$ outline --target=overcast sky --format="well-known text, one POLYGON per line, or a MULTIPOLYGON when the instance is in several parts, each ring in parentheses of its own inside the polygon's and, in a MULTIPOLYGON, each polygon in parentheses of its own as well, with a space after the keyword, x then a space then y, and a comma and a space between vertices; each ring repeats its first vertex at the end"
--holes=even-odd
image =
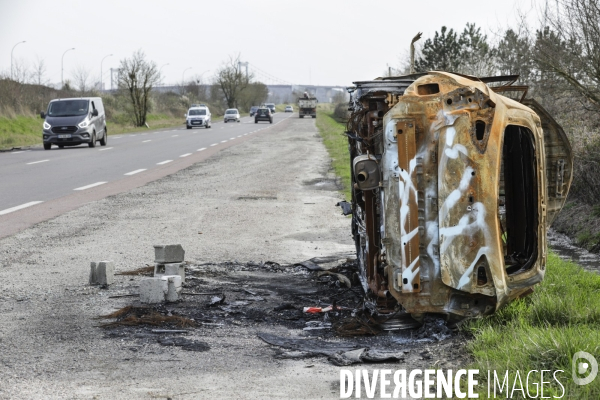
POLYGON ((57 84, 61 81, 61 59, 66 49, 75 48, 64 55, 64 78, 71 79, 75 68, 86 68, 97 82, 100 75, 101 61, 106 55, 114 54, 103 61, 104 83, 109 81, 109 69, 118 67, 119 61, 140 48, 162 71, 163 81, 167 83, 181 82, 182 78, 203 77, 206 82, 230 56, 240 54, 259 79, 268 83, 276 83, 260 74, 266 73, 284 83, 349 86, 353 81, 371 79, 381 76, 388 66, 399 67, 401 57, 407 55, 410 41, 417 32, 422 31, 424 39, 430 37, 444 25, 461 32, 469 21, 484 29, 490 38, 506 27, 515 25, 519 12, 533 14, 531 0, 480 0, 476 2, 437 0, 406 1, 396 0, 297 0, 293 1, 273 0, 250 1, 118 0, 85 1, 65 0, 0 0, 0 72, 10 74, 11 50, 17 42, 27 41, 14 48, 13 61, 31 66, 38 60, 44 60, 47 70, 46 79, 57 84))

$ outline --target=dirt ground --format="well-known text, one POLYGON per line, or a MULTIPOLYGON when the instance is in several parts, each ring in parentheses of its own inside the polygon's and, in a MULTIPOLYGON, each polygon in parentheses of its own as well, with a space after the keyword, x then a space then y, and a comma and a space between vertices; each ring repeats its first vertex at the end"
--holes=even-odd
POLYGON ((383 333, 373 337, 342 337, 333 328, 360 307, 360 287, 348 288, 333 275, 320 275, 296 264, 311 259, 326 269, 336 268, 352 279, 353 247, 348 220, 335 205, 341 199, 313 120, 290 118, 247 142, 225 150, 210 159, 138 189, 98 201, 0 241, 0 399, 339 399, 340 369, 375 368, 402 369, 467 366, 462 337, 432 330, 424 334, 417 329, 383 333), (186 251, 187 279, 181 301, 144 309, 129 309, 129 316, 183 317, 159 326, 144 325, 99 327, 120 319, 96 319, 129 306, 143 307, 136 296, 142 276, 116 275, 116 283, 105 289, 87 285, 90 261, 113 260, 119 274, 153 264, 155 244, 181 244, 186 251), (395 355, 394 361, 339 366, 349 360, 335 356, 347 350, 363 348, 395 355), (303 313, 304 306, 326 306, 334 302, 344 310, 318 314, 303 313), (281 347, 266 343, 278 339, 305 339, 300 346, 281 347), (185 331, 181 333, 155 333, 156 329, 185 331))

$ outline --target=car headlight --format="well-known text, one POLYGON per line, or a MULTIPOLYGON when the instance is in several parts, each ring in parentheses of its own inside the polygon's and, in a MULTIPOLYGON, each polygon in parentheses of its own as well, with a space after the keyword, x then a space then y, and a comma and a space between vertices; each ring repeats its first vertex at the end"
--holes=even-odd
POLYGON ((45 121, 43 123, 43 128, 47 130, 51 129, 51 125, 49 124, 45 121))
POLYGON ((78 127, 83 128, 87 127, 89 125, 89 121, 87 119, 78 124, 78 127))

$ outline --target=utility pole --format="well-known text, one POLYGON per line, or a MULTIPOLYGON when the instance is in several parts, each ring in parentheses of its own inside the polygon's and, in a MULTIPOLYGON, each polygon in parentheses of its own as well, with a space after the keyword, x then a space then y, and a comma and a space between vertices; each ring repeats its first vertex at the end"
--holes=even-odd
POLYGON ((410 49, 411 54, 410 73, 413 74, 415 73, 414 62, 414 51, 415 53, 414 43, 420 39, 422 35, 422 32, 420 32, 412 39, 410 49))

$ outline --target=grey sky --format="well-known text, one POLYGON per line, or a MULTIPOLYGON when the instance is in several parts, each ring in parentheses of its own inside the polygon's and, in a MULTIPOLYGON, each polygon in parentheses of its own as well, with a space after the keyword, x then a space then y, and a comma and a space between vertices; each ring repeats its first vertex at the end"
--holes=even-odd
POLYGON ((102 57, 113 53, 103 63, 104 81, 108 82, 108 69, 118 67, 120 59, 128 57, 137 49, 142 49, 159 67, 167 63, 161 72, 166 83, 181 82, 184 69, 186 79, 202 74, 206 82, 229 56, 241 53, 241 60, 250 62, 250 69, 257 68, 283 81, 296 84, 350 85, 352 81, 370 79, 380 76, 388 65, 399 66, 401 56, 406 55, 411 38, 420 30, 429 38, 443 25, 462 31, 467 22, 473 22, 487 31, 489 37, 508 25, 515 26, 519 10, 526 11, 531 8, 530 1, 505 0, 481 0, 477 2, 433 1, 336 0, 256 1, 111 0, 91 1, 60 0, 50 1, 28 0, 0 0, 0 71, 10 74, 11 47, 22 40, 28 41, 14 48, 14 60, 31 66, 37 58, 44 60, 47 67, 46 78, 52 82, 61 82, 61 58, 66 49, 76 47, 64 56, 64 79, 70 79, 77 66, 89 69, 94 80, 98 80, 102 57))

